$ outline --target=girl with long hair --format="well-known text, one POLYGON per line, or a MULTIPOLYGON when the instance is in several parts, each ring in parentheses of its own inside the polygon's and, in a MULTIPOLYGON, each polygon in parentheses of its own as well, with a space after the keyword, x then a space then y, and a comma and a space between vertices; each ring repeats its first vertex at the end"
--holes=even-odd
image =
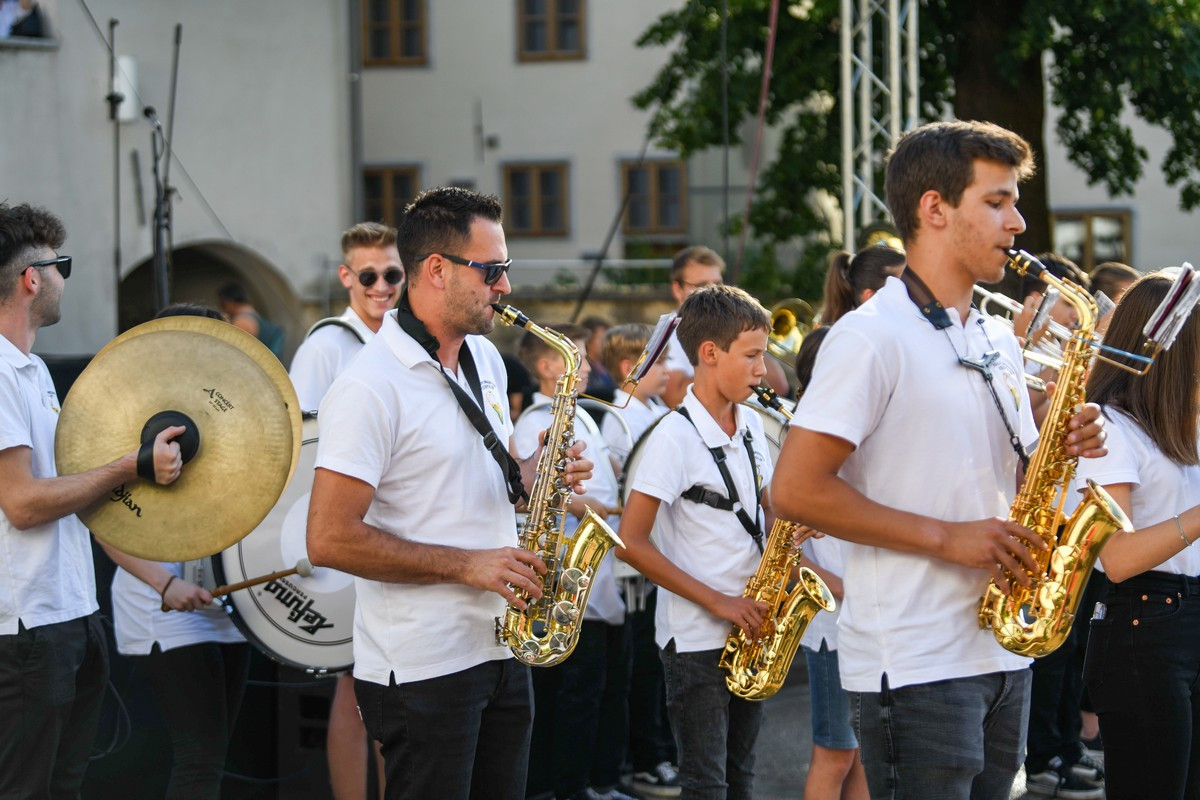
MULTIPOLYGON (((1139 377, 1104 362, 1095 363, 1087 383, 1088 399, 1102 406, 1106 420, 1108 455, 1079 462, 1078 476, 1101 484, 1131 519, 1135 532, 1114 534, 1100 554, 1100 564, 1111 583, 1093 615, 1083 678, 1099 719, 1105 750, 1106 789, 1108 800, 1200 798, 1200 548, 1191 546, 1200 536, 1200 454, 1198 447, 1200 408, 1200 318, 1193 313, 1171 349, 1161 354, 1147 375, 1139 377)), ((1130 287, 1113 314, 1104 343, 1133 353, 1140 349, 1144 325, 1171 287, 1171 276, 1160 272, 1143 277, 1130 287)))
POLYGON ((866 246, 854 254, 844 251, 837 251, 831 257, 825 280, 821 319, 821 326, 829 326, 864 302, 883 286, 889 276, 899 276, 906 262, 905 254, 882 244, 866 246))

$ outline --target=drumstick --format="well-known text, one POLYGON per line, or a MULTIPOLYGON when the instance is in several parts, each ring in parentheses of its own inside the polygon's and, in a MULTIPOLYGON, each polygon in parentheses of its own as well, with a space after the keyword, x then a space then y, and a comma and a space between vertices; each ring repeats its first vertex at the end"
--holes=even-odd
MULTIPOLYGON (((294 574, 298 574, 303 577, 310 577, 313 573, 313 568, 310 561, 306 558, 301 558, 293 568, 276 572, 228 585, 216 587, 210 592, 214 598, 236 591, 271 581, 294 574)), ((164 600, 161 607, 164 612, 172 610, 164 600)))

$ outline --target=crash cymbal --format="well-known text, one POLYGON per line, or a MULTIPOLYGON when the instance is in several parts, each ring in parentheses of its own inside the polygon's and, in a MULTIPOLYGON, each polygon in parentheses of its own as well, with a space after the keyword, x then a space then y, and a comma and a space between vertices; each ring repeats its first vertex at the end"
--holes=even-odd
POLYGON ((126 553, 157 561, 180 561, 210 556, 236 543, 258 525, 277 501, 298 463, 301 441, 301 416, 297 397, 282 365, 256 338, 228 323, 203 317, 179 316, 156 319, 127 331, 102 348, 74 384, 62 405, 56 436, 56 458, 60 474, 74 474, 106 464, 138 449, 146 422, 168 410, 185 416, 199 435, 198 448, 175 482, 163 487, 138 478, 115 489, 104 498, 78 515, 97 537, 126 553))

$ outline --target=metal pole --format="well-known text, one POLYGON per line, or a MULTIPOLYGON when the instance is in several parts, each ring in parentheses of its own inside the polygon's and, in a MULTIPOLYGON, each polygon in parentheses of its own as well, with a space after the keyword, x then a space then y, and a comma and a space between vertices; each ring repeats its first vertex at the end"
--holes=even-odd
POLYGON ((852 0, 841 0, 840 53, 840 96, 842 156, 841 160, 843 247, 852 250, 855 233, 854 184, 854 138, 852 53, 853 37, 852 29, 853 21, 852 0))

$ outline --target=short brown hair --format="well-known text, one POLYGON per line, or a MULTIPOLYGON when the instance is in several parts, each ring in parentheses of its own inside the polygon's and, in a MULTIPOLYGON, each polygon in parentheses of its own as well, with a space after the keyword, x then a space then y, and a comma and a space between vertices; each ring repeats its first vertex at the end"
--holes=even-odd
POLYGON ((722 350, 727 351, 735 339, 747 330, 771 330, 771 315, 757 300, 740 288, 721 284, 703 287, 692 293, 684 302, 679 311, 680 323, 676 332, 678 341, 692 366, 698 364, 698 348, 705 341, 712 341, 722 350))
POLYGON ((16 277, 27 264, 30 252, 39 248, 48 248, 57 252, 65 240, 66 234, 64 225, 58 217, 46 209, 25 204, 11 206, 0 201, 0 302, 6 301, 14 292, 17 282, 16 277))
POLYGON ((670 275, 672 282, 677 282, 685 267, 690 263, 696 263, 706 266, 717 267, 723 275, 725 268, 725 263, 721 256, 709 247, 696 245, 698 246, 690 246, 679 251, 673 256, 670 275))
POLYGON ((344 232, 341 239, 342 258, 347 259, 350 250, 361 247, 387 247, 395 245, 397 241, 397 229, 379 222, 360 222, 344 232))
POLYGON ((986 160, 1016 169, 1020 180, 1025 180, 1033 174, 1035 168, 1031 146, 1019 135, 990 122, 956 120, 925 124, 903 135, 889 156, 886 173, 886 193, 887 203, 897 229, 906 244, 913 239, 919 226, 918 209, 921 197, 929 190, 937 191, 952 207, 958 207, 964 191, 974 178, 974 161, 986 160))
POLYGON ((419 194, 407 207, 399 224, 398 249, 406 272, 408 285, 415 285, 420 279, 419 261, 433 253, 455 253, 470 241, 472 223, 476 218, 497 223, 502 221, 502 205, 496 196, 483 194, 461 187, 445 186, 427 190, 419 194))
MULTIPOLYGON (((540 380, 537 370, 537 362, 542 358, 557 352, 542 338, 531 332, 526 332, 520 342, 517 355, 523 366, 529 371, 535 382, 540 380)), ((577 324, 565 322, 550 324, 543 326, 559 333, 574 342, 588 339, 590 335, 589 329, 577 324)))
MULTIPOLYGON (((1200 465, 1200 455, 1197 451, 1199 401, 1197 397, 1196 375, 1200 362, 1200 316, 1192 313, 1171 348, 1159 354, 1153 367, 1143 376, 1136 376, 1111 364, 1097 361, 1093 366, 1086 385, 1087 400, 1122 410, 1140 425, 1163 454, 1179 465, 1200 465)), ((1142 331, 1148 319, 1170 290, 1173 279, 1162 271, 1143 277, 1133 284, 1118 303, 1104 337, 1105 345, 1131 352, 1139 352, 1144 340, 1142 331)))
POLYGON ((642 323, 630 323, 610 328, 605 334, 601 346, 601 361, 615 382, 623 381, 626 375, 621 374, 621 362, 627 360, 636 360, 645 348, 652 333, 650 326, 642 323))

